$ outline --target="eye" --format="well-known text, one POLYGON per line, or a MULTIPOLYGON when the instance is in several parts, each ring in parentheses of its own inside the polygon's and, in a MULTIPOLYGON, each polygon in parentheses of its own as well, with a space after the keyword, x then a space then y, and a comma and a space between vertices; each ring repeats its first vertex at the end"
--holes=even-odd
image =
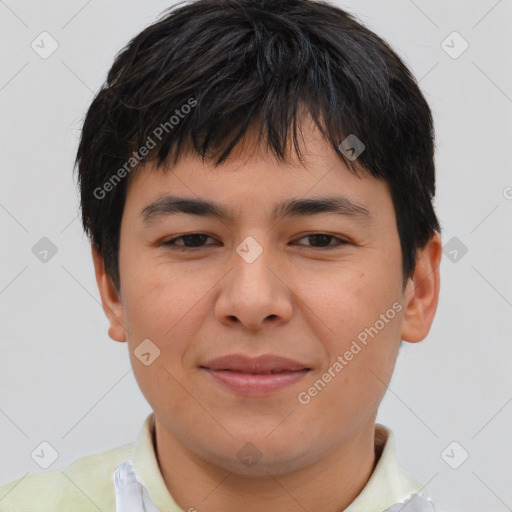
POLYGON ((202 233, 192 233, 194 234, 183 235, 167 241, 163 242, 163 245, 169 246, 173 246, 181 248, 190 248, 199 247, 203 246, 203 242, 208 238, 212 238, 210 236, 202 233), (175 242, 178 240, 182 240, 183 244, 175 242))
MULTIPOLYGON (((207 238, 214 239, 205 233, 193 233, 191 234, 183 235, 164 242, 161 244, 164 245, 179 249, 187 249, 200 248, 210 244, 205 244, 207 238), (177 243, 177 241, 182 241, 182 243, 177 243)), ((316 233, 303 236, 299 240, 307 239, 312 245, 308 246, 315 249, 331 249, 343 245, 348 244, 348 242, 338 237, 324 233, 316 233), (334 244, 330 243, 334 241, 334 244)))
POLYGON ((348 242, 336 236, 323 233, 316 233, 314 234, 308 234, 298 240, 301 240, 307 238, 311 242, 312 240, 313 244, 311 247, 321 249, 328 249, 337 247, 343 245, 348 244, 348 242), (334 245, 330 244, 333 239, 336 243, 334 245), (318 243, 320 245, 314 245, 318 243))

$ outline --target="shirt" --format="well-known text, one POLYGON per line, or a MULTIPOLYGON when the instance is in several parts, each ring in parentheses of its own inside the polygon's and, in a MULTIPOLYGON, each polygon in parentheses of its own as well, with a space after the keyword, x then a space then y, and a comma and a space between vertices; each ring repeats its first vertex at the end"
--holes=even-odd
MULTIPOLYGON (((160 512, 186 512, 177 505, 166 486, 160 471, 154 447, 154 412, 146 418, 135 441, 107 451, 80 458, 61 470, 53 470, 25 476, 0 487, 0 512, 89 512, 96 509, 105 512, 121 512, 120 508, 116 508, 116 494, 119 490, 119 470, 114 484, 114 473, 125 462, 132 462, 128 467, 134 470, 137 482, 141 484, 146 499, 160 512)), ((389 428, 377 423, 375 427, 375 450, 379 459, 369 480, 361 492, 344 512, 381 512, 398 510, 404 506, 395 504, 404 503, 414 495, 415 506, 407 510, 435 511, 421 485, 406 472, 397 465, 394 436, 389 428)), ((149 510, 142 506, 139 510, 149 510)))

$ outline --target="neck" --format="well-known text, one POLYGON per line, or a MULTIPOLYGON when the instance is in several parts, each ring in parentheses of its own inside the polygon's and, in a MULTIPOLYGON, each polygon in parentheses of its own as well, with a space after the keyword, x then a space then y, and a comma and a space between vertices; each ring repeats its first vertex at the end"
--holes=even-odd
POLYGON ((321 510, 325 512, 340 512, 349 506, 366 485, 378 460, 374 444, 375 422, 371 421, 347 444, 340 445, 311 464, 287 471, 266 471, 264 476, 241 475, 200 458, 185 447, 160 424, 156 422, 155 449, 165 484, 176 503, 185 511, 223 512, 227 510, 243 510, 247 512, 266 512, 270 510, 285 510, 289 512, 303 512, 307 510, 321 510))

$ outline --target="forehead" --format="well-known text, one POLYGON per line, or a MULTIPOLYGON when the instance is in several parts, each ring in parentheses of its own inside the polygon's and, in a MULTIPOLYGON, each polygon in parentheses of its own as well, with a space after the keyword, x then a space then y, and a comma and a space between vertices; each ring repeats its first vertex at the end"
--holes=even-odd
POLYGON ((391 199, 389 188, 385 181, 376 179, 362 169, 357 175, 349 169, 315 128, 308 125, 300 144, 301 159, 291 146, 284 161, 280 160, 253 137, 245 137, 224 162, 215 167, 213 160, 203 160, 192 151, 184 152, 175 165, 165 165, 158 168, 151 161, 129 178, 125 207, 128 213, 145 223, 163 212, 179 211, 207 215, 231 221, 244 215, 264 215, 275 218, 291 213, 314 213, 322 207, 312 200, 324 199, 324 210, 344 212, 355 219, 373 219, 390 207, 391 199))

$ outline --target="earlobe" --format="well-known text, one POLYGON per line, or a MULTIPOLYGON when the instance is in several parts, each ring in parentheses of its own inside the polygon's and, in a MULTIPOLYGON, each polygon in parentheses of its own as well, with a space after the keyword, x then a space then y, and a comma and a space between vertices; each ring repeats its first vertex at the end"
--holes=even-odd
POLYGON ((111 279, 106 272, 103 257, 93 244, 91 248, 97 285, 100 293, 103 310, 109 321, 108 335, 113 341, 126 342, 126 332, 124 326, 123 313, 123 309, 119 294, 111 279))
POLYGON ((440 286, 440 262, 442 254, 442 244, 440 235, 437 231, 425 246, 418 250, 418 255, 414 273, 407 285, 404 294, 404 304, 405 308, 403 319, 401 336, 402 340, 413 343, 421 341, 427 336, 433 322, 438 302, 440 286))

